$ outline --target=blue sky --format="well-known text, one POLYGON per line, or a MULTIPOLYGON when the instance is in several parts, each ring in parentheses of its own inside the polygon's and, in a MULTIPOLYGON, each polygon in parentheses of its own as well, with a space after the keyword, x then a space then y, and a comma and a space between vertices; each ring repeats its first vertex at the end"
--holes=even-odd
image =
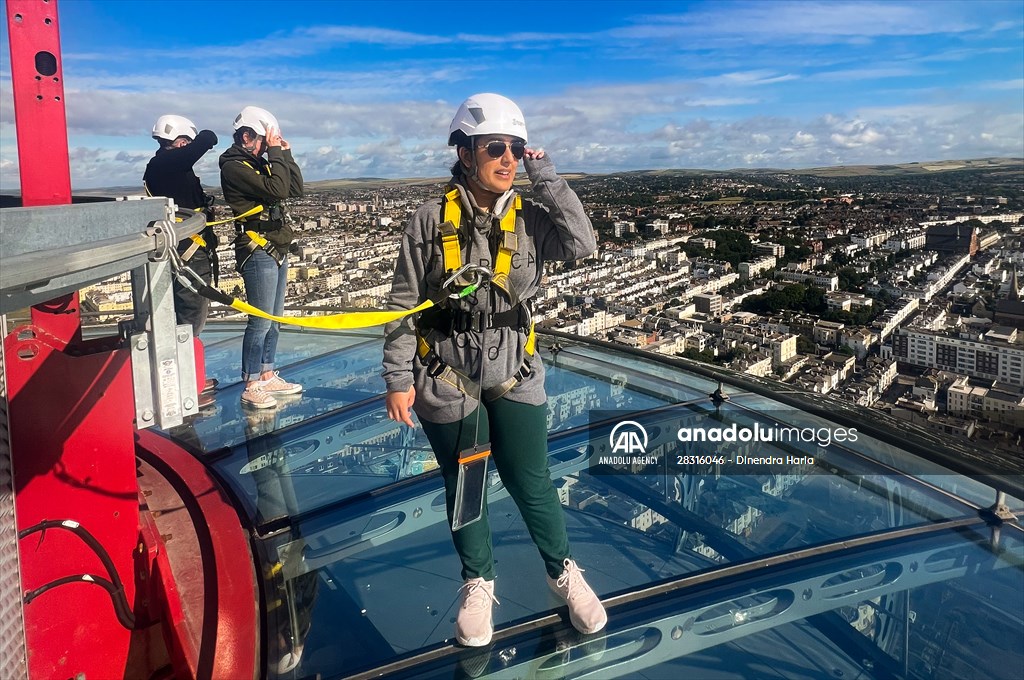
MULTIPOLYGON (((517 100, 526 115, 532 144, 547 149, 560 170, 597 173, 654 168, 797 168, 1024 155, 1024 4, 1021 0, 964 2, 919 0, 755 2, 328 2, 58 0, 74 188, 137 184, 155 145, 148 134, 157 115, 177 112, 218 133, 222 143, 197 166, 204 183, 217 184, 216 156, 230 143, 230 123, 242 105, 257 104, 277 114, 309 180, 346 177, 444 177, 454 154, 445 144, 448 123, 460 101, 474 92, 495 91, 517 100)), ((0 186, 18 186, 6 17, 0 39, 0 186)))

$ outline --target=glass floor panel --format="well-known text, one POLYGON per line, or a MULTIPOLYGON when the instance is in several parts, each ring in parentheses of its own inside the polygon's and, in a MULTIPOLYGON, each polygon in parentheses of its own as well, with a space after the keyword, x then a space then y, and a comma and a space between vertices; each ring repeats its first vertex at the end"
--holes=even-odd
MULTIPOLYGON (((471 653, 450 648, 461 571, 446 524, 442 483, 421 428, 402 428, 384 417, 380 335, 372 333, 281 332, 281 374, 306 390, 272 410, 252 412, 241 407, 237 374, 242 328, 212 324, 204 335, 208 373, 221 379, 215 408, 168 433, 208 463, 237 501, 241 515, 252 529, 264 582, 262 607, 268 632, 265 656, 268 677, 343 677, 433 650, 440 659, 436 677, 449 677, 471 653)), ((566 512, 571 549, 597 593, 611 602, 673 582, 843 541, 865 540, 978 517, 978 509, 996 498, 991 487, 926 462, 898 446, 898 440, 803 446, 775 443, 756 449, 763 454, 809 453, 820 463, 734 475, 721 465, 668 466, 669 457, 697 451, 675 439, 673 425, 651 439, 666 466, 610 475, 598 462, 614 422, 596 414, 642 413, 660 423, 694 422, 704 429, 782 425, 816 428, 836 423, 742 388, 727 385, 728 403, 711 402, 719 382, 660 360, 541 334, 539 352, 547 367, 550 474, 566 512)), ((674 628, 640 622, 631 612, 651 606, 644 598, 613 615, 597 666, 591 640, 572 642, 572 628, 550 615, 564 610, 547 590, 541 560, 498 476, 489 478, 490 513, 498 573, 495 621, 499 635, 544 618, 547 632, 514 648, 485 653, 482 671, 500 677, 702 677, 824 677, 872 677, 853 644, 811 620, 795 619, 743 639, 741 654, 732 640, 653 661, 646 649, 660 649, 674 628), (771 655, 788 649, 785 663, 771 655)), ((999 572, 1011 605, 1024 593, 1019 560, 999 572)), ((829 609, 860 633, 869 603, 829 609)), ((1002 538, 1020 548, 1017 528, 1002 538)), ((754 602, 754 611, 773 609, 763 602, 754 602)))

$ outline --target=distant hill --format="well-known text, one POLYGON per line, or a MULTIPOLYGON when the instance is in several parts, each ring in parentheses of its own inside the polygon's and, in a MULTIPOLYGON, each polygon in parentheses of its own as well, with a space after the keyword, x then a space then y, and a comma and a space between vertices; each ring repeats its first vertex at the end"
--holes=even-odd
MULTIPOLYGON (((655 176, 660 177, 714 175, 773 175, 780 174, 829 178, 849 177, 925 175, 944 172, 971 170, 1000 170, 1024 172, 1024 158, 983 158, 962 160, 946 160, 885 165, 867 165, 824 167, 803 169, 741 168, 726 170, 681 169, 641 170, 597 174, 583 173, 560 173, 563 177, 570 180, 591 179, 612 175, 623 176, 655 176)), ((368 178, 340 179, 307 182, 308 187, 315 190, 324 190, 380 186, 393 186, 426 185, 446 182, 448 177, 388 179, 368 178)), ((526 183, 523 179, 518 184, 526 183)))
POLYGON ((826 167, 803 169, 771 170, 733 170, 728 172, 737 173, 756 174, 764 172, 811 176, 832 177, 848 177, 880 175, 885 176, 900 176, 962 170, 989 170, 1002 169, 1019 171, 1024 168, 1024 158, 985 158, 979 159, 918 162, 889 165, 865 165, 826 167))
MULTIPOLYGON (((1024 158, 992 158, 929 161, 886 165, 855 165, 799 169, 763 168, 738 168, 727 170, 684 169, 640 170, 598 174, 582 173, 560 173, 567 179, 573 180, 598 178, 604 176, 655 176, 660 177, 714 175, 774 175, 815 176, 825 178, 864 177, 902 177, 960 171, 995 171, 1024 172, 1024 158)), ((330 179, 306 182, 306 186, 313 190, 322 191, 345 189, 370 188, 381 186, 420 186, 447 182, 449 178, 445 177, 389 179, 372 177, 330 179)), ((88 196, 129 196, 142 195, 139 186, 122 186, 96 189, 74 190, 75 195, 88 196)), ((210 193, 219 193, 219 186, 205 187, 210 193)), ((516 183, 526 183, 525 179, 516 183)))

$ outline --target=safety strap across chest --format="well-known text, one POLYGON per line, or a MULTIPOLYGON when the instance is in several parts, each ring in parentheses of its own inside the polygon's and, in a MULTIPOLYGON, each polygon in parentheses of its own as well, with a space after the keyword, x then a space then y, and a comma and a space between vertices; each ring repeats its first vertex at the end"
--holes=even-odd
MULTIPOLYGON (((255 167, 248 161, 237 161, 253 170, 257 175, 261 174, 260 170, 255 167)), ((264 167, 268 176, 272 176, 271 167, 269 164, 264 167)))
MULTIPOLYGON (((513 306, 519 302, 518 297, 509 277, 513 258, 518 249, 518 239, 515 231, 516 219, 521 208, 521 197, 516 193, 513 205, 500 220, 501 237, 494 258, 492 282, 507 294, 513 306)), ((439 227, 442 243, 443 266, 445 273, 449 274, 462 266, 462 255, 459 240, 459 230, 461 226, 462 212, 458 189, 453 189, 445 194, 443 214, 444 221, 439 227)))
MULTIPOLYGON (((448 383, 473 398, 493 401, 500 398, 532 373, 530 362, 535 352, 536 338, 534 325, 531 319, 526 341, 524 362, 517 372, 500 384, 482 391, 478 384, 440 359, 423 334, 417 331, 417 355, 431 377, 448 383)), ((515 231, 516 219, 521 208, 521 197, 516 193, 513 204, 500 220, 501 237, 494 257, 493 272, 490 281, 506 293, 514 309, 519 303, 519 299, 509 277, 513 257, 518 249, 518 239, 515 231)), ((462 213, 458 189, 453 189, 444 195, 443 221, 439 228, 442 244, 443 268, 447 276, 461 268, 463 263, 459 235, 462 213)))

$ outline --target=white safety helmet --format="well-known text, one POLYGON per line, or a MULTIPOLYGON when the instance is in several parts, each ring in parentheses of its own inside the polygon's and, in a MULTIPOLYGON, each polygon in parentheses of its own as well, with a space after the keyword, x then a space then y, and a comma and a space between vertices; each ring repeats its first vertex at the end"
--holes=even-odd
POLYGON ((187 137, 191 140, 194 140, 198 133, 197 129, 191 120, 179 115, 167 114, 159 117, 153 126, 152 135, 153 139, 161 139, 173 142, 173 141, 182 136, 187 137))
POLYGON ((461 132, 470 137, 491 134, 509 135, 521 138, 524 142, 528 141, 525 119, 519 107, 509 99, 501 95, 490 93, 480 93, 467 98, 460 106, 449 128, 449 147, 456 144, 456 132, 461 132))
POLYGON ((275 116, 268 111, 262 108, 253 106, 245 106, 234 120, 233 127, 236 131, 243 127, 247 127, 253 129, 259 136, 265 136, 269 128, 276 128, 280 133, 280 126, 275 116))

